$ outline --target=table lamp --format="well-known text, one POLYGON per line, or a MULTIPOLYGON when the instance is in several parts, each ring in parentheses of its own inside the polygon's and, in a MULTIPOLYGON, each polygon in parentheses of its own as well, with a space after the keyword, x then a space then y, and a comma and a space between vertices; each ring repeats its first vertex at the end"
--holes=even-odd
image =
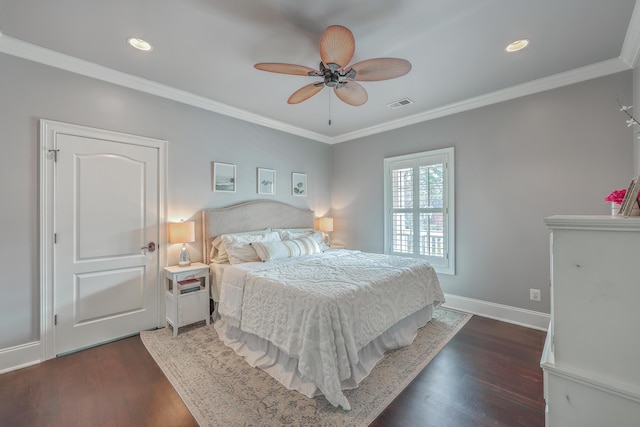
POLYGON ((195 221, 183 221, 179 223, 169 223, 169 243, 182 243, 182 247, 180 253, 178 265, 182 267, 189 266, 191 262, 188 250, 187 251, 186 243, 195 242, 195 221))
POLYGON ((323 232, 324 236, 325 236, 324 241, 327 246, 330 246, 330 238, 328 233, 333 231, 333 218, 326 217, 322 217, 317 219, 317 229, 323 232))

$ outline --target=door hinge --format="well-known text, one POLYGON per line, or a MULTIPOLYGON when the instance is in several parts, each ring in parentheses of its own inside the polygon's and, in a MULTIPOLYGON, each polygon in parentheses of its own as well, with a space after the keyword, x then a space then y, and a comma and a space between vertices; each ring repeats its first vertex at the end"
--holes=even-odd
POLYGON ((57 155, 59 151, 59 149, 51 149, 47 151, 50 153, 52 153, 52 155, 54 162, 57 162, 57 155))
POLYGON ((54 315, 54 326, 57 326, 57 315, 54 315))
POLYGON ((53 238, 54 242, 52 243, 56 244, 57 242, 57 233, 54 233, 54 240, 53 238))

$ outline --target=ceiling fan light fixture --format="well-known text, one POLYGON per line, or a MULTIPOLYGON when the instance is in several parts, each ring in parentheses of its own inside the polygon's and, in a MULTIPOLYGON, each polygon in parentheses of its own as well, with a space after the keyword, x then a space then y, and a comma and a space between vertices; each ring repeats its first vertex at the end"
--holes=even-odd
POLYGON ((329 76, 325 77, 324 84, 329 87, 336 87, 340 84, 338 76, 334 75, 329 76))
POLYGON ((152 50, 153 48, 150 43, 140 38, 134 37, 130 37, 128 38, 127 39, 127 43, 134 48, 138 50, 147 52, 152 50))
POLYGON ((258 63, 253 66, 259 70, 277 73, 316 77, 321 77, 322 81, 306 85, 299 89, 290 96, 287 102, 291 104, 297 104, 306 100, 317 93, 324 87, 333 88, 335 94, 342 101, 351 106, 360 106, 367 102, 368 98, 366 90, 356 81, 373 81, 386 80, 403 76, 411 70, 411 65, 407 60, 392 58, 376 58, 362 61, 347 67, 353 56, 355 48, 354 36, 348 28, 337 25, 333 25, 326 28, 321 37, 319 46, 321 59, 318 71, 301 65, 282 63, 258 63))
POLYGON ((505 51, 509 53, 513 53, 521 50, 528 46, 530 44, 530 40, 528 39, 520 39, 512 42, 506 46, 505 51))

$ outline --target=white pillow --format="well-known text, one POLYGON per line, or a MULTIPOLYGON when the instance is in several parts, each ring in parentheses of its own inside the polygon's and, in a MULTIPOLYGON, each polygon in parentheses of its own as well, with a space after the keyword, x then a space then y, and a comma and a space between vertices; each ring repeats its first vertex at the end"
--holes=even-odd
POLYGON ((211 262, 220 263, 228 263, 228 257, 225 249, 222 244, 222 236, 218 236, 214 238, 211 244, 211 248, 210 257, 211 262))
POLYGON ((321 252, 328 250, 328 247, 325 245, 322 231, 315 231, 310 229, 307 231, 300 231, 284 230, 281 234, 282 240, 291 240, 298 239, 302 237, 311 237, 317 243, 319 247, 321 252))
POLYGON ((313 238, 309 237, 300 237, 302 238, 291 240, 286 240, 274 242, 252 242, 251 246, 255 251, 260 259, 264 262, 282 258, 288 258, 306 255, 316 254, 321 252, 319 246, 313 238))
POLYGON ((222 243, 228 255, 229 261, 232 264, 247 262, 260 261, 260 259, 255 250, 251 247, 251 243, 258 242, 275 242, 280 241, 280 235, 276 232, 267 232, 269 233, 258 234, 236 235, 222 235, 222 243))
POLYGON ((282 240, 292 240, 296 238, 303 237, 313 233, 315 230, 312 228, 275 228, 271 231, 277 231, 280 235, 282 240))
MULTIPOLYGON (((221 235, 214 238, 211 245, 212 246, 211 250, 210 257, 211 262, 220 263, 229 263, 229 260, 227 252, 222 242, 222 235, 221 235)), ((235 233, 230 233, 226 235, 230 236, 242 236, 247 235, 266 234, 272 231, 268 227, 267 229, 257 230, 245 232, 235 233)))

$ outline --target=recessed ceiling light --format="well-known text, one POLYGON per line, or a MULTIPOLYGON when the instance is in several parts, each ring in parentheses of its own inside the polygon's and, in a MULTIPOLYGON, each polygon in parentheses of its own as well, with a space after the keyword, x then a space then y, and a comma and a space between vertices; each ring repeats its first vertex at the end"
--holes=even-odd
POLYGON ((511 42, 505 49, 505 51, 511 53, 519 51, 523 49, 529 45, 530 41, 527 39, 521 39, 511 42))
POLYGON ((143 51, 151 51, 152 47, 149 43, 144 40, 140 38, 132 37, 131 37, 127 39, 127 41, 130 45, 136 49, 143 51))

